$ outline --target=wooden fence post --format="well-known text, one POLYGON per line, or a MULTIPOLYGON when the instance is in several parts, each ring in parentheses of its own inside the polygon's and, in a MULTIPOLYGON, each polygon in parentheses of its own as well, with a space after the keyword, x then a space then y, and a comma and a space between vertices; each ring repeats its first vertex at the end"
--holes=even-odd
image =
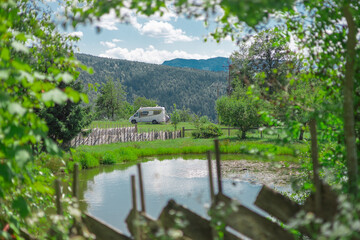
POLYGON ((185 135, 185 127, 182 127, 182 136, 184 139, 185 135))
POLYGON ((73 197, 77 198, 77 200, 79 196, 78 195, 78 191, 79 177, 78 179, 79 173, 79 164, 77 163, 74 164, 73 175, 73 184, 72 189, 73 197))
POLYGON ((56 203, 57 213, 58 215, 62 215, 63 213, 63 211, 61 201, 61 183, 59 179, 56 179, 55 182, 56 199, 56 203))
POLYGON ((144 195, 143 181, 142 174, 141 165, 139 162, 137 165, 139 180, 140 195, 141 201, 141 210, 144 214, 146 211, 144 195))
POLYGON ((138 215, 137 206, 136 189, 135 176, 133 175, 131 175, 131 180, 132 204, 132 210, 134 213, 135 228, 134 231, 134 239, 136 240, 140 240, 139 230, 138 215))
POLYGON ((211 155, 211 151, 208 151, 207 154, 208 164, 209 178, 210 192, 211 202, 213 201, 214 197, 214 190, 213 179, 212 170, 211 155))
POLYGON ((228 136, 230 136, 230 126, 228 129, 228 136))
POLYGON ((219 193, 222 193, 222 189, 221 174, 221 168, 220 157, 219 140, 217 139, 214 140, 215 146, 216 163, 217 171, 218 188, 219 193))

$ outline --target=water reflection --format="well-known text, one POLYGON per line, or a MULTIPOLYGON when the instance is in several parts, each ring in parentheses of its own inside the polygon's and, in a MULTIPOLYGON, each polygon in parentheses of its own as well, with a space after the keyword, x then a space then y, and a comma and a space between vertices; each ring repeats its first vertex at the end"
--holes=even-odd
MULTIPOLYGON (((205 217, 207 216, 205 206, 210 204, 207 162, 203 160, 185 160, 181 158, 169 160, 154 160, 142 163, 142 167, 145 195, 146 206, 148 214, 156 219, 169 199, 173 199, 178 203, 183 205, 205 217)), ((128 232, 124 220, 129 212, 131 207, 130 175, 137 174, 137 169, 135 165, 131 166, 127 164, 121 165, 104 166, 96 169, 81 171, 80 178, 80 190, 81 208, 84 210, 126 233, 128 232)), ((246 206, 259 212, 262 212, 254 206, 253 203, 262 185, 230 179, 223 179, 223 188, 224 193, 233 198, 237 199, 246 206)))

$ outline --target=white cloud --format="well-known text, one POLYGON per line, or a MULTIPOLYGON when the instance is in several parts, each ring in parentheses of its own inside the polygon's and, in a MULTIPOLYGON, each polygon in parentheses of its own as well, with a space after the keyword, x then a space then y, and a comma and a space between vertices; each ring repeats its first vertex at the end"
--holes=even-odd
POLYGON ((167 43, 171 43, 179 41, 184 42, 188 42, 196 40, 199 40, 199 37, 187 36, 183 30, 179 29, 175 29, 170 23, 161 21, 150 20, 150 21, 141 26, 137 27, 138 31, 143 35, 156 38, 164 38, 164 42, 167 43))
POLYGON ((112 42, 104 41, 106 42, 102 41, 101 40, 100 44, 109 48, 112 48, 116 47, 116 44, 112 42))
POLYGON ((77 32, 73 32, 66 34, 69 36, 75 36, 80 38, 83 37, 83 32, 79 31, 75 31, 77 32))
POLYGON ((123 40, 119 39, 112 39, 112 42, 123 42, 123 40))
POLYGON ((104 15, 100 18, 100 21, 97 21, 95 24, 95 26, 108 30, 113 31, 118 29, 116 25, 116 24, 120 22, 120 21, 121 20, 117 19, 115 11, 112 8, 109 13, 104 15))
POLYGON ((184 51, 174 50, 176 51, 171 51, 155 49, 151 44, 147 49, 142 48, 138 48, 131 50, 125 48, 115 47, 117 48, 108 49, 105 53, 98 55, 101 57, 105 57, 119 59, 124 59, 133 61, 137 61, 150 63, 161 64, 166 60, 170 60, 175 58, 196 59, 205 59, 210 58, 215 56, 196 54, 192 54, 184 51))
MULTIPOLYGON (((127 23, 131 25, 138 30, 140 34, 155 38, 163 38, 165 43, 171 43, 179 41, 182 42, 188 42, 200 39, 198 37, 188 36, 186 34, 183 30, 179 29, 175 29, 174 26, 167 22, 177 17, 175 13, 171 10, 167 10, 163 16, 158 15, 154 15, 150 17, 146 17, 151 20, 144 24, 140 24, 137 20, 137 16, 134 11, 126 8, 121 8, 120 11, 121 19, 118 19, 114 10, 112 9, 109 13, 102 16, 99 21, 94 24, 97 26, 111 31, 118 30, 116 24, 121 23, 127 23), (162 21, 159 21, 153 19, 158 19, 162 21)), ((143 19, 145 16, 140 15, 143 19)))

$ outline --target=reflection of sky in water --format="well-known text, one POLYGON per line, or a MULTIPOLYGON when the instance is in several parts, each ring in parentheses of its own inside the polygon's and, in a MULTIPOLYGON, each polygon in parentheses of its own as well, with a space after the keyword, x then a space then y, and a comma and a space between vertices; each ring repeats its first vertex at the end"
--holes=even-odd
MULTIPOLYGON (((207 161, 203 160, 184 160, 179 158, 177 159, 160 161, 156 160, 142 163, 142 167, 145 197, 146 207, 147 213, 154 218, 157 218, 169 199, 173 199, 178 203, 183 205, 206 218, 206 210, 205 206, 210 204, 207 161)), ((92 215, 119 229, 123 232, 127 233, 126 225, 124 221, 131 208, 130 176, 133 174, 137 175, 137 170, 136 165, 123 170, 116 170, 107 173, 103 172, 95 176, 93 180, 88 182, 88 187, 85 191, 84 198, 88 205, 87 211, 92 215)), ((238 199, 241 203, 250 208, 259 211, 256 207, 252 205, 261 187, 260 185, 228 179, 223 179, 223 192, 227 195, 233 198, 238 199)), ((214 178, 214 184, 216 190, 216 178, 214 178)), ((137 208, 140 209, 140 200, 137 208)))

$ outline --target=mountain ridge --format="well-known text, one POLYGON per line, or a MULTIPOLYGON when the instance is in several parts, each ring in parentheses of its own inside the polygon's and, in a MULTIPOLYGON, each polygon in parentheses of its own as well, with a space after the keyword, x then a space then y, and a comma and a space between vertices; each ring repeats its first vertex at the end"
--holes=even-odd
MULTIPOLYGON (((101 89, 101 84, 106 82, 107 78, 118 79, 125 88, 127 93, 127 100, 132 103, 135 97, 139 96, 157 100, 159 105, 163 106, 170 110, 173 108, 173 104, 176 104, 178 109, 184 108, 188 108, 194 113, 201 115, 207 115, 212 119, 216 119, 215 104, 217 96, 217 88, 221 94, 225 94, 226 86, 226 72, 216 72, 187 68, 183 68, 117 59, 105 58, 94 56, 87 54, 76 54, 77 59, 86 65, 94 69, 94 74, 92 75, 82 71, 78 79, 86 86, 90 83, 92 84, 99 83, 101 89)), ((94 103, 97 93, 93 91, 89 91, 89 96, 91 103, 94 103)))
POLYGON ((203 59, 189 59, 177 58, 170 60, 165 61, 161 64, 163 65, 175 67, 186 68, 190 68, 202 70, 206 70, 210 71, 219 72, 223 71, 224 72, 228 71, 229 62, 229 58, 221 57, 213 57, 215 58, 203 59))

